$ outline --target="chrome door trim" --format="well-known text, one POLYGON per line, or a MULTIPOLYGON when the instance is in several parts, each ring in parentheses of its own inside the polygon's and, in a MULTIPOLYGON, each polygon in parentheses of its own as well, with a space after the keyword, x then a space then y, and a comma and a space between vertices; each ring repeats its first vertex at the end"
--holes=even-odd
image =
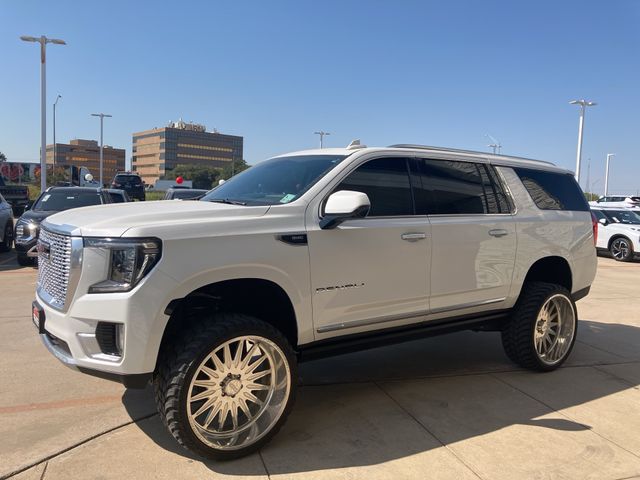
POLYGON ((427 311, 412 312, 414 313, 394 315, 380 317, 372 319, 365 319, 339 323, 323 326, 316 329, 317 333, 325 333, 343 329, 361 327, 381 323, 399 320, 407 320, 415 318, 424 317, 430 313, 427 311))
POLYGON ((506 300, 506 297, 501 297, 487 300, 472 302, 451 306, 432 309, 430 313, 435 314, 464 309, 475 307, 488 305, 502 302, 506 300))
POLYGON ((409 241, 415 241, 423 239, 426 239, 427 235, 423 232, 408 232, 410 233, 405 233, 401 235, 402 240, 409 241))

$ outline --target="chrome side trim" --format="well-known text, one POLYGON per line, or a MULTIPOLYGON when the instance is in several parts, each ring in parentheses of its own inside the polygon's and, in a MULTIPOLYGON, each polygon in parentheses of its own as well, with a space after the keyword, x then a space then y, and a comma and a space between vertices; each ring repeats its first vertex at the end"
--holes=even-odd
POLYGON ((443 307, 432 309, 430 313, 435 314, 452 311, 464 309, 481 306, 489 305, 502 302, 507 299, 505 297, 498 298, 492 299, 455 305, 453 306, 443 307))
POLYGON ((316 329, 317 333, 325 333, 333 331, 364 326, 399 320, 407 320, 409 319, 423 317, 430 313, 427 311, 421 311, 412 313, 386 316, 373 319, 365 319, 338 323, 324 326, 316 329))
POLYGON ((431 314, 436 314, 446 312, 499 303, 507 299, 505 297, 457 305, 449 307, 444 307, 427 311, 413 312, 415 313, 385 316, 372 319, 364 319, 327 325, 316 329, 316 333, 325 333, 344 329, 353 328, 400 320, 408 320, 427 316, 431 314))

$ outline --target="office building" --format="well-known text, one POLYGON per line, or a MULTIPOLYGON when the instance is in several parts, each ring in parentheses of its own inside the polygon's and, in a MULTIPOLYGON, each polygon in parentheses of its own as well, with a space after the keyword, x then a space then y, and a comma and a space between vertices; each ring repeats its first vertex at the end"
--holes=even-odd
MULTIPOLYGON (((99 180, 100 150, 98 142, 94 140, 73 139, 67 144, 57 143, 55 147, 55 166, 65 166, 74 165, 80 167, 87 167, 93 176, 95 180, 99 180)), ((104 144, 103 151, 103 182, 106 184, 110 183, 117 170, 122 172, 125 168, 125 149, 114 148, 104 144)), ((49 165, 54 164, 54 145, 51 144, 46 147, 46 160, 49 165)))
POLYGON ((176 122, 171 122, 167 127, 151 129, 133 134, 132 165, 134 171, 138 172, 146 183, 152 184, 180 164, 193 164, 204 165, 222 168, 234 161, 241 160, 243 156, 243 137, 223 134, 216 131, 207 133, 205 126, 181 121, 176 122))

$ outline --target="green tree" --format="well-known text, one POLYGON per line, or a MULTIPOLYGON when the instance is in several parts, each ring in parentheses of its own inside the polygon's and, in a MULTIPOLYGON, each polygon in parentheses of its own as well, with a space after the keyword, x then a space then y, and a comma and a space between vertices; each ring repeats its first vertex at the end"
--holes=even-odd
POLYGON ((240 160, 235 160, 224 167, 222 171, 222 178, 226 180, 239 173, 249 168, 250 167, 244 159, 238 159, 240 160))
POLYGON ((595 201, 599 199, 600 197, 599 195, 594 193, 588 192, 584 192, 585 199, 588 201, 595 201))
POLYGON ((4 153, 0 151, 0 163, 2 162, 6 162, 7 159, 5 154, 4 153))
POLYGON ((193 181, 193 188, 200 189, 211 189, 214 183, 220 176, 220 168, 205 165, 183 164, 178 164, 172 171, 165 173, 167 174, 163 177, 168 180, 173 180, 180 176, 185 180, 193 181))

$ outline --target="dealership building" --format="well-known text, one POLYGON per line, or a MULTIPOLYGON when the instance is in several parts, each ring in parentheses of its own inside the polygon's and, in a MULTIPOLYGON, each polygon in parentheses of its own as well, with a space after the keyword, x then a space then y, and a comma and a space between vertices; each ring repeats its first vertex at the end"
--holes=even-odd
POLYGON ((207 133, 205 126, 181 121, 176 122, 171 122, 167 127, 151 129, 133 134, 132 161, 133 170, 137 172, 147 184, 152 184, 167 173, 180 164, 193 164, 204 165, 222 168, 234 161, 243 159, 243 137, 223 134, 216 131, 207 133))

